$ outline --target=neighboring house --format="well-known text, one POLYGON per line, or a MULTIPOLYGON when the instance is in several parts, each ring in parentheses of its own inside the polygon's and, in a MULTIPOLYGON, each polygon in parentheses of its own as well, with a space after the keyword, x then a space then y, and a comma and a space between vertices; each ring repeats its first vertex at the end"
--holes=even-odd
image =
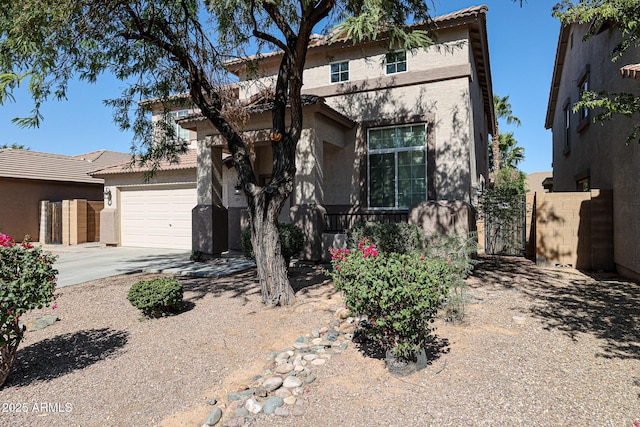
POLYGON ((632 48, 615 63, 610 60, 610 53, 621 39, 618 31, 613 27, 605 25, 597 29, 597 34, 583 42, 583 38, 589 28, 589 24, 574 24, 561 27, 558 44, 546 120, 546 128, 553 130, 553 192, 568 192, 596 190, 612 190, 613 200, 613 260, 618 271, 631 277, 640 278, 640 258, 637 253, 640 240, 640 198, 638 194, 638 183, 640 179, 640 144, 634 142, 628 145, 624 144, 636 121, 622 117, 601 123, 593 123, 593 112, 585 109, 575 112, 572 108, 575 102, 579 100, 581 90, 633 93, 640 96, 640 64, 640 49, 632 48))
POLYGON ((18 240, 22 240, 26 234, 34 241, 38 241, 40 229, 40 202, 46 200, 54 202, 73 199, 103 200, 103 180, 91 177, 86 173, 100 165, 118 162, 130 157, 130 154, 101 150, 76 156, 69 156, 8 148, 0 150, 0 193, 2 197, 0 204, 0 232, 10 235, 18 240))
MULTIPOLYGON (((314 36, 311 41, 304 73, 303 102, 304 122, 296 159, 297 172, 292 194, 279 219, 301 225, 309 242, 304 257, 319 260, 322 252, 321 236, 326 229, 343 229, 349 213, 357 218, 407 218, 410 208, 419 202, 441 201, 446 210, 446 227, 452 222, 451 211, 476 204, 476 196, 488 180, 488 135, 494 132, 492 86, 486 28, 486 6, 469 8, 433 19, 442 46, 413 52, 397 49, 390 52, 378 41, 355 45, 347 40, 330 44, 328 36, 314 36)), ((136 188, 146 198, 157 190, 169 192, 163 198, 169 200, 176 184, 192 192, 192 249, 212 254, 239 247, 240 229, 246 222, 246 200, 237 187, 237 175, 228 159, 226 143, 199 111, 183 111, 174 118, 178 125, 190 132, 185 138, 197 149, 197 169, 192 156, 185 165, 180 162, 180 178, 165 176, 162 170, 151 184, 143 184, 139 171, 99 170, 94 176, 103 177, 114 195, 113 205, 103 211, 102 225, 113 223, 111 232, 101 229, 102 237, 111 236, 110 244, 174 246, 174 240, 165 234, 176 225, 165 218, 157 233, 148 232, 155 244, 142 237, 132 240, 125 221, 136 217, 136 228, 152 227, 153 221, 145 221, 145 213, 126 207, 130 203, 140 203, 130 196, 136 188)), ((244 140, 251 140, 255 171, 261 185, 267 183, 271 175, 272 161, 270 141, 272 94, 281 54, 276 52, 260 56, 257 75, 250 74, 243 59, 228 63, 228 70, 240 78, 234 89, 251 117, 243 130, 244 140)), ((181 208, 186 222, 187 204, 181 208)), ((186 236, 180 245, 188 246, 186 236)), ((165 207, 167 214, 174 207, 165 207)))
POLYGON ((552 191, 552 170, 547 172, 537 172, 531 173, 526 175, 526 189, 527 193, 541 193, 548 192, 552 191))
MULTIPOLYGON (((192 212, 197 202, 196 179, 196 150, 191 150, 181 157, 179 163, 162 162, 155 176, 146 182, 143 174, 151 169, 137 166, 131 169, 126 162, 90 172, 93 177, 104 179, 106 199, 104 208, 101 213, 100 241, 105 244, 138 247, 156 247, 161 248, 192 249, 192 212)), ((182 138, 188 139, 190 135, 186 134, 182 138)))

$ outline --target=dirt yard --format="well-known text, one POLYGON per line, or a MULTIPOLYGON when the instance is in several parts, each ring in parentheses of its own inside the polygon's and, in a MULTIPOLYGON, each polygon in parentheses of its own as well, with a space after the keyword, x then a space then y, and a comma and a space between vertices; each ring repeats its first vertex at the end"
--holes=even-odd
MULTIPOLYGON (((405 377, 390 375, 382 360, 362 355, 355 343, 313 370, 317 378, 298 399, 296 416, 257 415, 253 426, 632 426, 640 420, 640 285, 609 274, 587 275, 573 270, 541 269, 525 259, 505 258, 498 264, 484 258, 468 281, 470 295, 463 324, 436 322, 439 345, 426 368, 405 377)), ((26 314, 25 320, 49 313, 60 317, 54 325, 26 335, 8 381, 0 393, 0 426, 200 426, 213 407, 207 402, 215 398, 224 413, 227 393, 243 390, 263 369, 270 353, 290 348, 297 338, 328 325, 343 302, 319 267, 292 268, 292 282, 297 292, 298 304, 288 308, 266 309, 260 303, 259 287, 253 271, 218 280, 179 278, 185 284, 185 311, 176 316, 145 321, 125 298, 132 283, 152 275, 124 275, 61 289, 56 310, 48 309, 26 314)))

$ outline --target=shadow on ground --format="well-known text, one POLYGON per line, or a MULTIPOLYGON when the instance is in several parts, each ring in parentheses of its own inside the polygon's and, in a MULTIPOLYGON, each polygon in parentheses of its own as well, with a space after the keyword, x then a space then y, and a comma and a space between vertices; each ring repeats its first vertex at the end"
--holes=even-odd
MULTIPOLYGON (((185 298, 185 303, 194 303, 208 295, 218 297, 224 294, 228 294, 245 304, 249 303, 251 299, 256 297, 260 298, 260 285, 255 268, 250 270, 222 278, 207 278, 185 277, 179 279, 184 284, 185 298)), ((297 297, 307 297, 316 289, 328 284, 332 288, 325 291, 335 295, 337 291, 329 284, 329 280, 322 268, 315 266, 296 266, 289 270, 290 283, 297 297)))
POLYGON ((424 349, 424 352, 415 356, 412 360, 400 359, 393 356, 380 344, 368 338, 365 333, 355 333, 353 341, 360 352, 367 357, 385 361, 385 365, 389 370, 389 372, 397 376, 406 376, 425 368, 426 366, 431 364, 450 351, 449 342, 447 338, 441 338, 436 335, 432 336, 432 339, 424 349))
POLYGON ((640 284, 611 273, 589 272, 582 272, 566 269, 543 268, 536 266, 534 262, 522 258, 500 257, 497 264, 490 258, 482 258, 473 274, 481 283, 489 281, 522 291, 534 301, 531 311, 533 315, 543 320, 545 327, 559 329, 573 339, 578 339, 580 334, 591 334, 602 341, 602 351, 598 356, 606 358, 640 359, 640 284))
POLYGON ((128 333, 107 328, 85 330, 61 335, 43 340, 18 350, 12 370, 6 382, 4 387, 16 387, 25 386, 40 381, 47 381, 87 367, 119 353, 128 341, 128 333))

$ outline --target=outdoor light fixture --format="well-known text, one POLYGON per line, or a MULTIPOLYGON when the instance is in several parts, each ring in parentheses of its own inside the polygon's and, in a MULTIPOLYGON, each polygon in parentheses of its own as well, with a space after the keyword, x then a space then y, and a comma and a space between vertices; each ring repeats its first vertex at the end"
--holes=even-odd
POLYGON ((103 193, 105 198, 107 201, 108 205, 111 205, 112 203, 112 194, 110 188, 106 187, 103 193))
POLYGON ((234 190, 234 195, 240 195, 241 193, 241 186, 239 182, 235 185, 234 190))

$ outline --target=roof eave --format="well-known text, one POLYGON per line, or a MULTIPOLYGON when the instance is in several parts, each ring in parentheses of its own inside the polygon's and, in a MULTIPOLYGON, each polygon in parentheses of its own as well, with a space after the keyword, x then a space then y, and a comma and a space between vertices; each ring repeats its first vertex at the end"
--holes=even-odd
POLYGON ((570 30, 570 26, 561 25, 554 64, 554 68, 552 76, 548 105, 545 122, 545 129, 551 129, 553 126, 554 116, 557 104, 560 84, 568 42, 570 30))

